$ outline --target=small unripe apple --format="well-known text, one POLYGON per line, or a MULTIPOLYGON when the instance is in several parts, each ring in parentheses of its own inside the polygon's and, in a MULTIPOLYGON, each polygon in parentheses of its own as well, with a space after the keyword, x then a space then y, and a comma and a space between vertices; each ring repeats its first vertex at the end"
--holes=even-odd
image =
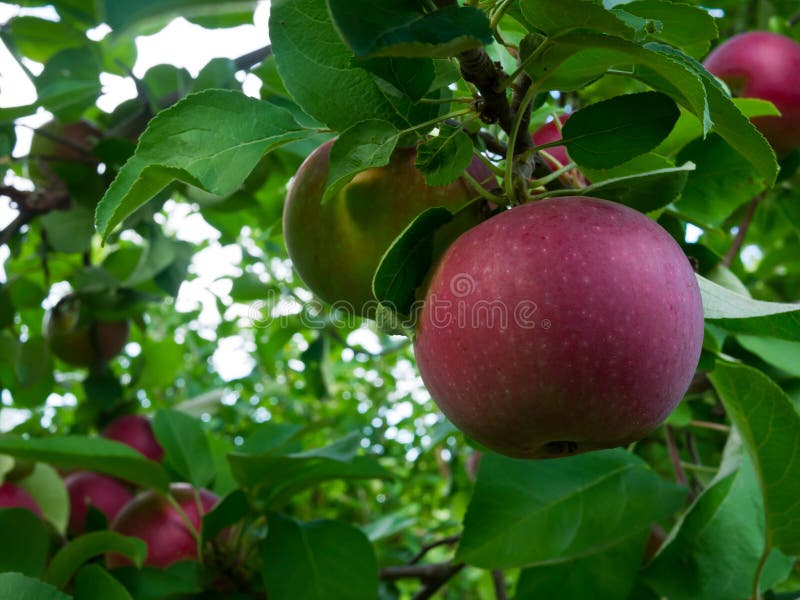
POLYGON ((526 204, 499 214, 463 234, 446 251, 432 275, 420 315, 414 347, 420 374, 433 399, 451 421, 473 439, 498 453, 521 458, 551 457, 619 446, 642 438, 662 423, 686 392, 698 362, 703 336, 703 312, 699 289, 690 263, 672 237, 655 222, 629 207, 588 197, 567 197, 526 204))
POLYGON ((150 420, 145 416, 132 414, 118 417, 107 425, 101 433, 103 437, 114 440, 132 447, 149 459, 158 462, 163 458, 164 450, 155 438, 150 420))
POLYGON ((743 97, 758 98, 771 101, 781 113, 780 117, 754 117, 753 122, 764 135, 778 154, 782 154, 800 146, 800 44, 785 36, 765 31, 754 31, 740 34, 732 37, 715 48, 703 62, 708 71, 726 82, 733 92, 743 97))
POLYGON ((127 321, 104 321, 95 318, 77 296, 71 295, 64 298, 45 315, 44 330, 51 352, 67 364, 83 367, 94 367, 104 364, 119 354, 127 343, 129 332, 129 325, 127 321))
POLYGON ((5 482, 0 487, 0 508, 24 508, 30 510, 38 516, 42 517, 41 509, 35 499, 24 489, 10 482, 5 482))
MULTIPOLYGON (((165 498, 152 490, 148 490, 139 494, 124 507, 112 524, 111 529, 123 535, 137 537, 147 542, 148 549, 145 565, 163 568, 182 560, 196 560, 198 556, 197 541, 188 528, 180 513, 165 498)), ((218 503, 218 498, 208 490, 199 490, 200 507, 197 503, 193 488, 188 484, 177 483, 170 486, 171 493, 182 509, 194 529, 199 532, 203 515, 211 510, 218 503)), ((130 564, 129 560, 121 555, 110 554, 107 559, 110 568, 130 564)))
MULTIPOLYGON (((462 178, 446 186, 435 187, 427 185, 421 172, 415 166, 416 148, 402 148, 395 150, 388 165, 363 171, 356 176, 326 203, 321 204, 328 176, 329 154, 333 142, 329 141, 315 150, 299 168, 286 199, 283 218, 284 237, 288 253, 299 276, 311 290, 324 301, 361 316, 374 316, 376 304, 372 291, 372 279, 383 255, 394 240, 418 214, 431 207, 442 206, 456 212, 479 195, 462 178)), ((485 204, 478 201, 437 233, 435 244, 443 248, 459 234, 485 218, 485 204)), ((477 181, 489 185, 492 173, 476 158, 467 170, 477 181)))
POLYGON ((70 501, 70 512, 68 530, 72 535, 78 535, 84 532, 86 525, 86 519, 89 506, 96 508, 104 514, 110 523, 119 512, 134 496, 129 488, 119 481, 110 477, 96 473, 85 471, 78 471, 67 475, 64 479, 70 501))

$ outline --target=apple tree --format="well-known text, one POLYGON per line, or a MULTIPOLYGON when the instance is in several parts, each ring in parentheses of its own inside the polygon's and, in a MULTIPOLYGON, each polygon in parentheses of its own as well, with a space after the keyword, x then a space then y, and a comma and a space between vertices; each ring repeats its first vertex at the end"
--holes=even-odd
POLYGON ((252 24, 259 2, 235 0, 96 1, 26 0, 14 4, 0 38, 36 91, 34 103, 0 107, 0 532, 0 598, 69 599, 258 598, 302 600, 447 599, 782 600, 800 597, 800 14, 796 0, 272 0, 262 48, 235 58, 214 58, 197 74, 164 62, 136 78, 137 38, 164 29, 177 15, 210 31, 252 24), (135 83, 136 96, 113 107, 99 100, 111 74, 135 83))

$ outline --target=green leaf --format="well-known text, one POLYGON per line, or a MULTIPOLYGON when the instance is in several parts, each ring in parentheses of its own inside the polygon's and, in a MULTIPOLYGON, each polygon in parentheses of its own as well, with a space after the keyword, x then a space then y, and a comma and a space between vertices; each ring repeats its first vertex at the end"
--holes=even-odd
POLYGON ((174 598, 197 597, 203 593, 204 589, 203 583, 206 573, 205 567, 201 563, 194 561, 181 561, 165 569, 153 567, 146 567, 139 569, 132 567, 119 568, 114 570, 114 575, 126 588, 136 600, 161 600, 174 598))
POLYGON ((561 600, 586 600, 587 590, 592 590, 593 597, 609 600, 627 600, 635 582, 637 571, 641 562, 648 533, 644 530, 635 532, 606 550, 583 557, 555 564, 522 569, 516 590, 515 600, 537 600, 545 598, 557 598, 561 600))
POLYGON ((107 571, 97 564, 91 564, 83 567, 79 570, 75 577, 75 597, 79 600, 133 600, 131 596, 122 584, 120 583, 107 571))
POLYGON ((432 265, 433 257, 435 232, 453 219, 453 214, 444 207, 432 207, 419 214, 394 241, 384 254, 374 275, 372 284, 373 293, 378 301, 393 310, 404 315, 410 314, 416 290, 432 265))
POLYGON ((104 240, 116 225, 153 197, 176 178, 219 195, 229 195, 242 184, 264 154, 288 142, 304 138, 313 133, 302 128, 288 112, 269 103, 250 98, 238 92, 223 90, 207 90, 189 96, 155 116, 141 138, 135 154, 122 168, 97 207, 96 226, 104 240))
POLYGON ((69 498, 63 479, 50 465, 39 462, 34 467, 33 471, 26 477, 16 483, 30 493, 36 500, 45 519, 62 535, 66 532, 70 509, 69 498))
POLYGON ((544 33, 552 35, 569 30, 580 29, 593 30, 600 33, 628 38, 632 38, 635 32, 612 12, 608 11, 597 0, 560 0, 556 2, 549 0, 520 0, 521 10, 527 21, 544 33))
MULTIPOLYGON (((745 458, 739 467, 718 477, 705 489, 678 523, 657 556, 644 572, 644 578, 659 594, 674 600, 726 600, 749 597, 755 572, 764 548, 764 530, 763 503, 753 468, 750 462, 745 458)), ((762 590, 786 575, 791 567, 791 560, 775 553, 767 564, 762 590)))
POLYGON ((710 41, 716 39, 718 34, 716 20, 708 12, 702 8, 667 0, 639 0, 622 5, 625 11, 643 18, 658 21, 662 26, 660 30, 652 33, 651 37, 662 41, 682 49, 688 54, 696 58, 701 58, 706 55, 710 46, 710 41))
POLYGON ((761 335, 788 340, 800 341, 800 303, 795 304, 760 301, 735 293, 698 275, 697 277, 703 300, 704 313, 706 320, 716 324, 732 332, 746 334, 761 335))
POLYGON ((766 182, 756 172, 751 164, 718 135, 712 134, 704 140, 697 139, 684 148, 678 155, 677 161, 691 161, 697 164, 697 169, 689 175, 688 181, 680 199, 676 204, 676 209, 693 221, 709 227, 719 227, 737 207, 750 200, 766 187, 766 182))
POLYGON ((0 573, 0 598, 18 600, 70 600, 71 597, 37 579, 31 578, 19 573, 0 573))
POLYGON ((741 434, 744 444, 756 470, 763 495, 766 515, 766 536, 768 548, 777 547, 788 555, 800 555, 800 503, 797 496, 797 483, 800 479, 800 414, 784 392, 764 374, 751 367, 718 362, 713 372, 709 376, 722 401, 731 420, 741 434))
POLYGON ((737 151, 750 161, 770 187, 775 181, 778 173, 778 164, 773 150, 764 137, 738 108, 716 79, 698 62, 673 48, 659 43, 650 43, 647 48, 678 61, 687 68, 692 70, 700 76, 705 88, 711 117, 714 125, 713 130, 737 151))
POLYGON ((654 521, 670 515, 678 509, 685 496, 685 490, 666 481, 651 471, 641 459, 623 450, 609 450, 552 460, 527 461, 510 459, 493 454, 483 455, 475 490, 464 520, 464 532, 455 559, 483 568, 508 568, 566 562, 607 551, 629 537, 633 532, 642 531, 654 521))
POLYGON ((16 380, 17 385, 13 388, 12 393, 15 405, 19 407, 34 407, 41 406, 51 391, 54 383, 53 368, 53 363, 47 342, 40 336, 32 336, 19 346, 15 368, 16 380))
MULTIPOLYGON (((611 200, 634 208, 642 212, 649 212, 665 206, 680 195, 690 174, 695 168, 694 163, 688 162, 679 167, 669 166, 653 170, 647 170, 647 166, 661 161, 669 163, 666 159, 645 154, 618 167, 620 173, 632 168, 641 167, 639 173, 625 174, 598 181, 588 172, 584 173, 595 182, 581 190, 581 194, 611 200)), ((606 171, 591 171, 597 175, 615 174, 616 168, 606 171)), ((570 192, 565 191, 564 194, 574 194, 574 191, 570 192)), ((551 195, 564 195, 559 192, 551 195)))
POLYGON ((430 138, 418 146, 415 164, 416 168, 423 173, 426 183, 431 186, 443 186, 451 183, 461 176, 471 163, 473 156, 473 147, 469 136, 459 127, 444 124, 440 126, 438 135, 430 138))
POLYGON ((166 473, 160 464, 148 460, 135 450, 123 444, 102 438, 70 436, 29 439, 18 436, 0 436, 0 452, 18 458, 50 463, 54 466, 69 469, 80 469, 100 472, 148 488, 167 493, 169 485, 169 480, 166 473))
POLYGON ((50 111, 59 119, 65 122, 77 121, 86 109, 93 105, 101 93, 100 70, 94 54, 88 46, 62 50, 53 56, 47 63, 43 71, 36 79, 36 84, 39 105, 50 111))
POLYGON ((147 554, 147 545, 145 541, 138 538, 124 536, 112 531, 98 531, 79 536, 60 549, 53 558, 48 567, 43 579, 47 582, 59 588, 65 587, 79 568, 85 563, 94 558, 110 553, 121 554, 133 561, 137 566, 141 566, 147 554))
MULTIPOLYGON (((0 571, 14 571, 34 577, 39 577, 44 572, 50 543, 49 535, 40 518, 31 511, 21 508, 0 508, 0 530, 3 536, 3 543, 0 547, 0 571)), ((4 595, 0 591, 0 598, 18 598, 14 595, 4 595)))
POLYGON ((182 17, 196 22, 200 20, 205 27, 227 27, 252 23, 253 2, 246 0, 138 0, 134 3, 121 3, 116 0, 97 0, 97 12, 103 16, 104 21, 114 30, 114 35, 120 36, 124 32, 128 37, 140 33, 146 34, 156 32, 174 18, 182 17))
POLYGON ((373 600, 378 597, 378 567, 373 548, 363 532, 353 526, 336 521, 322 520, 303 523, 278 514, 269 516, 269 533, 261 548, 262 573, 267 591, 271 600, 373 600))
POLYGON ((392 85, 399 91, 415 101, 420 100, 427 93, 435 79, 435 68, 432 59, 421 58, 382 57, 383 58, 361 59, 353 63, 353 66, 361 67, 374 74, 392 85))
POLYGON ((182 479, 189 482, 196 488, 206 487, 213 479, 215 474, 215 469, 209 443, 201 423, 198 419, 179 411, 168 409, 162 409, 157 411, 153 420, 153 428, 156 438, 165 451, 164 460, 165 465, 176 473, 182 479))
MULTIPOLYGON (((683 110, 681 116, 669 136, 657 147, 656 152, 670 156, 675 154, 693 140, 704 135, 702 125, 695 116, 683 110)), ((771 102, 754 98, 732 98, 734 105, 748 118, 763 116, 779 116, 780 113, 771 102)))
POLYGON ((91 247, 92 237, 94 232, 92 211, 77 204, 67 211, 55 211, 47 213, 39 218, 43 228, 47 234, 47 242, 50 247, 57 252, 72 253, 82 253, 88 251, 91 247))
POLYGON ((671 131, 680 114, 675 102, 665 94, 656 92, 646 92, 620 96, 588 106, 574 113, 562 128, 563 143, 567 146, 570 157, 579 165, 597 169, 610 168, 624 163, 655 148, 671 131))
POLYGON ((395 126, 385 120, 371 119, 357 123, 343 132, 339 138, 335 140, 329 154, 329 167, 326 188, 321 202, 326 203, 340 191, 356 174, 369 168, 387 165, 399 139, 400 133, 395 126))
MULTIPOLYGON (((368 72, 353 65, 353 53, 342 41, 332 22, 324 2, 320 0, 272 0, 270 7, 269 33, 279 74, 286 88, 300 107, 308 114, 337 131, 343 131, 358 122, 373 119, 386 120, 402 128, 427 121, 439 114, 440 107, 436 105, 413 106, 410 99, 390 93, 368 72)), ((359 15, 361 19, 375 11, 371 9, 359 15)))
POLYGON ((55 54, 59 51, 68 48, 77 48, 87 45, 87 38, 82 31, 67 21, 56 22, 29 16, 20 16, 12 19, 4 26, 8 29, 3 35, 9 37, 13 46, 23 55, 36 62, 45 63, 55 54))
POLYGON ((742 347, 755 354, 768 363, 780 369, 793 377, 800 377, 800 343, 762 336, 750 335, 739 335, 736 339, 742 347))
POLYGON ((241 490, 237 489, 228 495, 215 505, 212 510, 204 515, 202 521, 202 538, 204 543, 214 538, 225 529, 241 521, 247 514, 249 510, 249 503, 246 494, 241 490))
POLYGON ((354 434, 328 446, 308 452, 281 456, 277 456, 271 453, 255 454, 232 453, 227 456, 234 475, 243 488, 251 490, 260 502, 263 509, 282 506, 294 495, 328 480, 339 479, 389 479, 392 475, 372 457, 355 455, 361 435, 354 434))
POLYGON ((140 375, 136 385, 141 389, 151 390, 161 388, 172 384, 184 365, 184 346, 177 344, 171 336, 162 340, 146 339, 141 340, 142 351, 139 359, 141 367, 140 375))
POLYGON ((468 49, 490 44, 493 40, 489 20, 485 12, 474 7, 447 6, 426 14, 419 9, 419 4, 413 0, 326 0, 334 23, 342 37, 358 57, 385 56, 448 58, 468 49))

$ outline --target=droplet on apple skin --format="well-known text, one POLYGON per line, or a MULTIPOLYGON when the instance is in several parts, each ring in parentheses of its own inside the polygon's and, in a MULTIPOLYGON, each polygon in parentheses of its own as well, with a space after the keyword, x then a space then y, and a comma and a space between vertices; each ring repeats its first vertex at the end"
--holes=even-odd
POLYGON ((414 346, 421 377, 436 403, 454 424, 479 443, 499 453, 520 458, 556 457, 623 445, 644 437, 664 420, 685 394, 697 366, 703 338, 703 313, 699 289, 689 261, 669 234, 647 216, 622 205, 592 198, 569 197, 528 204, 503 212, 460 236, 442 257, 427 288, 414 346), (468 277, 472 287, 457 286, 468 277))

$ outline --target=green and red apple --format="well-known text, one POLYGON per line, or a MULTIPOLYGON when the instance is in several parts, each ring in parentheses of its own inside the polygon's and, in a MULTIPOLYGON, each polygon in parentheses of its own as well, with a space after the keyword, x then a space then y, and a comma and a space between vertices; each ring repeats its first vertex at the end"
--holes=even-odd
MULTIPOLYGON (((427 184, 422 173, 415 166, 416 148, 398 148, 393 154, 388 165, 360 172, 332 198, 323 205, 322 200, 328 177, 330 151, 333 142, 329 141, 318 148, 303 162, 295 177, 286 200, 283 218, 284 238, 289 255, 300 278, 321 299, 342 309, 361 316, 374 316, 377 304, 372 292, 372 279, 383 255, 398 235, 423 211, 432 207, 441 206, 456 212, 475 200, 478 194, 462 177, 448 185, 436 187, 427 184)), ((452 222, 437 233, 436 247, 444 247, 461 232, 475 225, 485 218, 485 202, 476 202, 465 210, 452 222)), ((491 178, 491 173, 477 158, 467 170, 478 181, 486 184, 491 178)))

